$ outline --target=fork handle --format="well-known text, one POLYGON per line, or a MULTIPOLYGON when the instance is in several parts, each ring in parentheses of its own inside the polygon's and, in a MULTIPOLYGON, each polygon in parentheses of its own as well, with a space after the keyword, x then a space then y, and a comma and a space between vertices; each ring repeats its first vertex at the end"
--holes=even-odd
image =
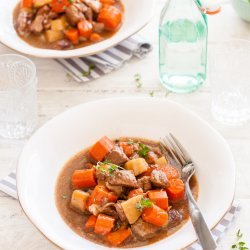
POLYGON ((199 208, 198 207, 196 202, 193 197, 191 190, 190 191, 189 181, 186 181, 185 184, 186 195, 188 200, 189 211, 191 219, 193 225, 201 245, 204 250, 212 250, 216 249, 217 246, 215 240, 214 240, 210 230, 209 229, 199 208))

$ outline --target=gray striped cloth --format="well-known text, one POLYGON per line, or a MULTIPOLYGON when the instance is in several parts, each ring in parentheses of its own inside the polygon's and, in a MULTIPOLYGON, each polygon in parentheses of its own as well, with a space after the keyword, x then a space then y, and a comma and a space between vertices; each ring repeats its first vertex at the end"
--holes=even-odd
MULTIPOLYGON (((223 236, 226 231, 229 227, 240 210, 239 202, 235 201, 234 200, 231 207, 226 214, 216 226, 212 231, 213 236, 216 241, 218 242, 223 236)), ((0 190, 1 190, 7 194, 17 199, 16 177, 16 172, 14 169, 7 177, 1 180, 0 181, 0 190)), ((190 246, 185 249, 187 250, 202 250, 202 248, 198 242, 195 242, 190 246)))
POLYGON ((147 42, 142 38, 138 35, 134 35, 115 46, 105 51, 98 54, 85 57, 74 58, 58 59, 55 60, 77 81, 80 82, 86 82, 101 77, 101 76, 119 68, 126 62, 134 56, 138 58, 142 58, 152 50, 151 44, 147 42))

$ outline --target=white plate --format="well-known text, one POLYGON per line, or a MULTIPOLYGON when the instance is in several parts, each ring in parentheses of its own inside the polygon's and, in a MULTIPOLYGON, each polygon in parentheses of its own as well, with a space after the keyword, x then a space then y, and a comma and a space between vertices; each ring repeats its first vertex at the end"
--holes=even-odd
POLYGON ((141 29, 149 22, 151 18, 153 13, 154 5, 155 0, 122 0, 125 9, 124 16, 124 21, 120 29, 110 38, 98 43, 88 46, 77 49, 60 51, 58 50, 40 49, 32 46, 27 43, 20 38, 17 34, 13 26, 13 11, 15 7, 20 0, 8 0, 6 1, 1 1, 0 16, 0 21, 1 25, 0 32, 0 42, 13 49, 22 53, 38 57, 53 58, 64 58, 71 57, 84 56, 88 55, 95 54, 115 45, 125 39, 129 37, 141 29))
MULTIPOLYGON (((153 98, 135 98, 129 97, 102 100, 83 104, 69 110, 54 118, 37 131, 25 146, 20 158, 17 171, 17 185, 20 202, 26 214, 38 229, 53 242, 64 249, 84 249, 93 250, 97 249, 97 245, 76 235, 63 221, 56 207, 54 194, 56 181, 61 169, 67 160, 79 151, 90 145, 104 135, 113 138, 124 136, 143 137, 158 140, 169 132, 173 133, 183 144, 194 158, 198 165, 197 176, 199 183, 199 193, 198 204, 210 228, 214 227, 228 210, 234 197, 235 179, 235 169, 233 157, 228 146, 225 141, 211 126, 194 114, 178 104, 163 99, 153 98)), ((196 236, 190 221, 183 228, 171 236, 146 247, 149 250, 174 250, 182 248, 196 240, 196 236)), ((98 249, 110 249, 98 245, 98 249)))

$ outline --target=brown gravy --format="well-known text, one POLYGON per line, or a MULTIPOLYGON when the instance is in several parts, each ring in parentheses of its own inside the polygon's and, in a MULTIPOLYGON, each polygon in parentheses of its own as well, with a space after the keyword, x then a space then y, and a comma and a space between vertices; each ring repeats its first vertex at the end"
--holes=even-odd
MULTIPOLYGON (((74 156, 66 163, 61 172, 58 178, 56 186, 55 193, 56 204, 60 214, 67 225, 76 233, 82 237, 99 244, 103 245, 107 245, 103 238, 95 234, 84 230, 84 225, 87 220, 89 216, 87 215, 81 215, 72 210, 69 206, 72 192, 71 183, 71 177, 74 171, 75 170, 83 168, 84 163, 89 162, 87 154, 88 149, 86 149, 81 151, 74 156)), ((133 240, 133 239, 125 243, 119 247, 124 247, 128 248, 144 246, 160 240, 169 236, 177 231, 188 221, 189 217, 188 206, 186 201, 180 202, 173 204, 169 204, 174 208, 182 212, 183 218, 180 224, 174 227, 168 228, 167 230, 162 229, 156 234, 158 235, 146 241, 133 240)), ((190 186, 195 199, 199 198, 198 197, 198 184, 197 180, 195 176, 193 176, 190 181, 190 186)), ((159 145, 159 143, 139 138, 139 140, 143 143, 147 145, 155 146, 159 145)), ((119 140, 123 142, 123 138, 119 140)), ((138 138, 134 139, 138 141, 138 138)), ((173 165, 173 162, 170 163, 173 165)))

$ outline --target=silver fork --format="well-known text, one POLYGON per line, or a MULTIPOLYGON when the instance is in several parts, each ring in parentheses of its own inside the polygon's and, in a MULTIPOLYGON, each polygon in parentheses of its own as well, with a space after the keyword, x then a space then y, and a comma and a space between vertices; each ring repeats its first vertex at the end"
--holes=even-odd
POLYGON ((194 175, 195 171, 195 164, 188 153, 178 140, 170 133, 170 134, 163 139, 161 145, 163 151, 167 154, 167 149, 172 157, 181 167, 181 177, 184 182, 185 186, 185 193, 188 201, 189 211, 191 219, 193 225, 201 245, 204 250, 214 250, 217 246, 215 241, 212 235, 196 202, 193 197, 189 184, 190 178, 194 175))

